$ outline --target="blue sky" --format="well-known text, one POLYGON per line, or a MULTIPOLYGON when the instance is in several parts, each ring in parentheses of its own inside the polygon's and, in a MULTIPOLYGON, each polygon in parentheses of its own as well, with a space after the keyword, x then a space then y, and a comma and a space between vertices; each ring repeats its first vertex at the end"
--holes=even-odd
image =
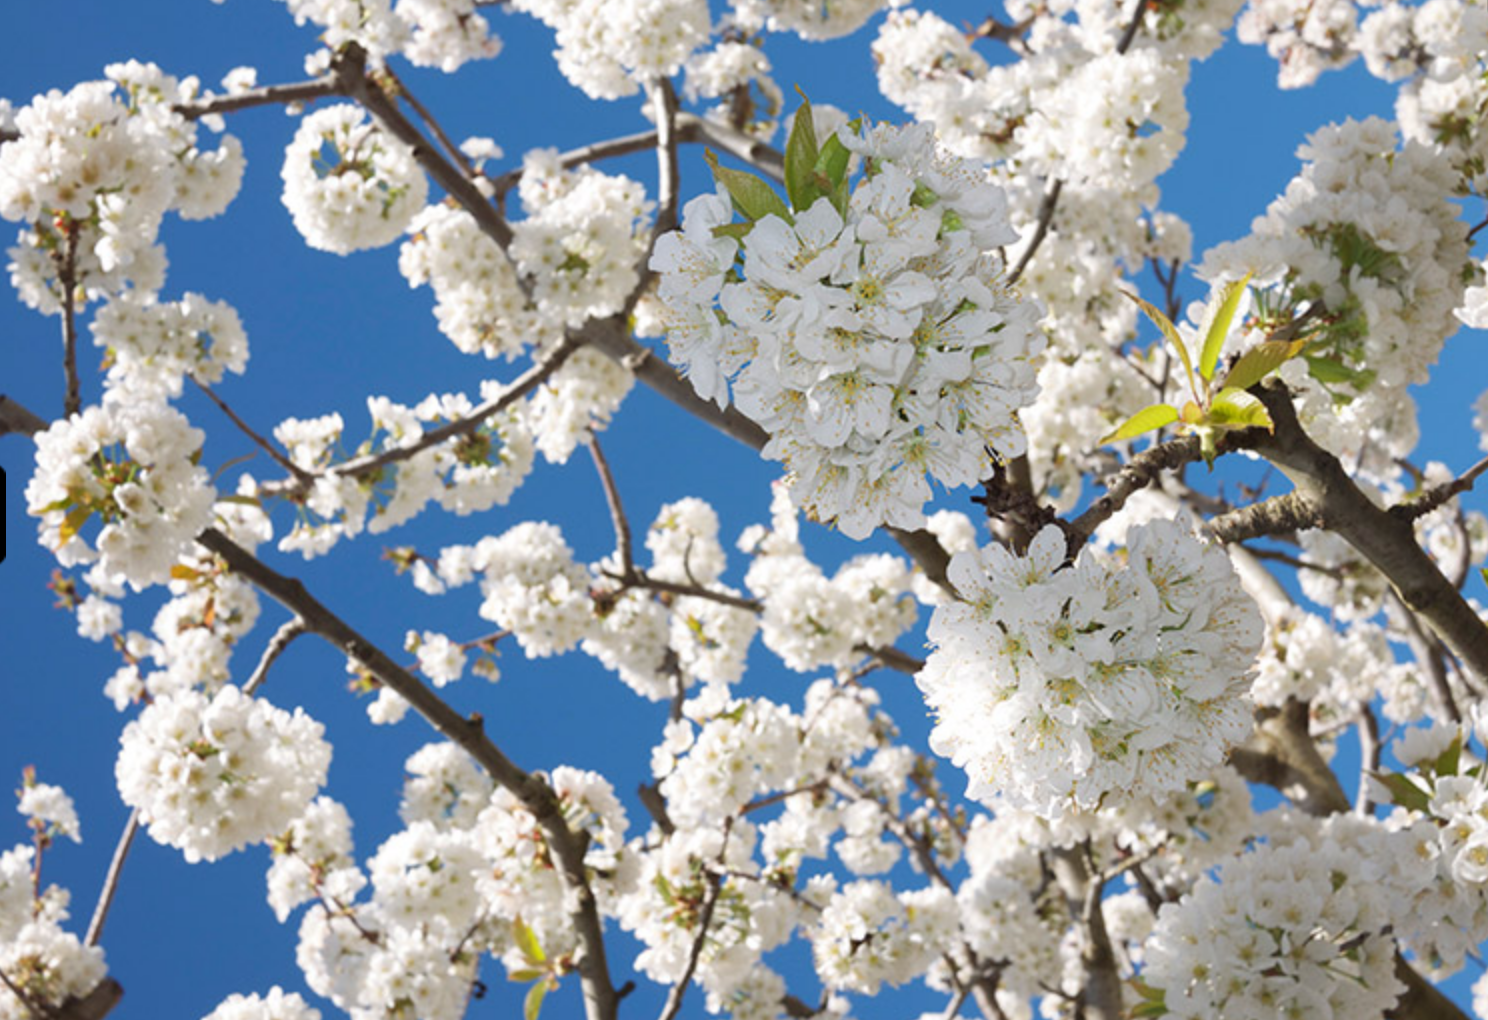
MULTIPOLYGON (((279 200, 279 160, 297 122, 268 107, 235 115, 228 128, 244 141, 249 167, 243 192, 224 217, 198 225, 168 221, 163 237, 171 260, 165 296, 194 291, 233 303, 243 318, 252 350, 248 376, 223 383, 220 393, 264 433, 285 417, 341 412, 353 436, 363 427, 369 391, 411 404, 432 391, 475 390, 480 379, 514 370, 461 355, 435 330, 428 290, 411 291, 396 271, 396 247, 340 258, 304 248, 279 200)), ((7 682, 0 718, 0 787, 34 763, 42 780, 63 784, 78 801, 86 842, 50 852, 45 877, 73 890, 75 925, 84 927, 125 812, 111 779, 121 719, 100 691, 118 662, 107 646, 84 643, 44 587, 53 565, 21 507, 31 450, 14 437, 0 441, 0 463, 10 476, 5 508, 9 555, 0 568, 0 632, 7 682)), ((265 850, 242 851, 215 865, 191 865, 144 837, 136 843, 104 941, 111 971, 127 989, 118 1020, 203 1016, 229 993, 304 988, 294 961, 294 931, 281 929, 264 902, 265 850)), ((214 84, 235 65, 255 65, 262 83, 298 80, 314 36, 267 0, 169 3, 59 2, 9 5, 7 61, 0 63, 0 94, 20 106, 36 92, 100 76, 104 64, 133 57, 214 84)), ((1302 93, 1278 93, 1272 61, 1255 48, 1230 47, 1194 69, 1188 147, 1177 168, 1161 180, 1166 207, 1191 220, 1197 251, 1240 235, 1297 170, 1296 147, 1324 121, 1390 111, 1390 91, 1355 68, 1302 93)), ((483 711, 491 737, 529 769, 566 764, 603 770, 627 799, 634 830, 645 823, 631 792, 646 776, 649 740, 616 741, 615 734, 660 734, 665 708, 641 701, 584 656, 527 663, 508 649, 499 686, 468 678, 452 691, 458 707, 483 711)), ((506 52, 451 78, 415 69, 399 72, 454 136, 491 135, 513 161, 534 146, 568 147, 645 128, 635 102, 592 103, 563 81, 550 59, 551 33, 529 18, 497 11, 490 16, 506 52)), ((634 526, 644 528, 661 504, 692 494, 718 508, 727 546, 745 525, 766 520, 773 466, 691 421, 649 392, 637 390, 604 441, 634 526)), ((342 657, 316 640, 304 639, 281 660, 263 693, 279 704, 300 704, 325 723, 336 749, 328 792, 349 805, 363 859, 395 828, 403 759, 433 736, 419 720, 375 730, 346 688, 342 657)), ((421 595, 378 560, 375 536, 310 563, 272 553, 271 563, 296 576, 383 648, 397 652, 407 629, 434 629, 465 639, 485 632, 473 587, 435 600, 421 595)), ((493 534, 533 517, 559 522, 581 560, 596 560, 612 548, 610 525, 592 468, 581 454, 563 468, 541 467, 509 506, 467 521, 493 534)), ((768 49, 783 89, 799 84, 812 99, 891 119, 897 112, 877 95, 867 49, 872 29, 832 46, 773 38, 768 49)), ((1476 459, 1470 404, 1488 377, 1478 335, 1463 334, 1448 348, 1430 399, 1422 402, 1422 461, 1437 457, 1459 471, 1476 459)), ((47 418, 61 412, 59 323, 0 297, 0 388, 47 418)), ((207 464, 219 465, 248 450, 211 405, 189 393, 181 407, 208 435, 207 464)), ((909 678, 885 673, 876 682, 908 740, 922 744, 929 724, 909 678)), ((760 652, 748 691, 798 702, 807 683, 760 652)), ((479 536, 427 516, 382 540, 426 549, 479 536)), ((489 996, 472 1007, 471 1017, 515 1016, 517 995, 488 962, 489 996)), ((283 613, 267 605, 263 622, 235 659, 244 676, 283 613)), ((829 564, 864 548, 812 526, 810 545, 829 564)), ((97 354, 83 334, 84 400, 98 395, 97 354)), ((626 1012, 654 1013, 662 994, 643 978, 626 1012)), ((707 184, 700 150, 682 153, 688 191, 707 184)), ((0 809, 0 847, 25 839, 21 817, 0 809)), ((548 1016, 578 1015, 575 981, 548 1004, 548 1016)), ((975 22, 988 12, 980 3, 940 5, 948 20, 975 22)), ((126 625, 147 631, 155 603, 147 597, 129 605, 126 625)), ((605 166, 651 181, 654 161, 644 155, 605 166)), ((894 1008, 893 1016, 939 1007, 938 999, 894 1008)), ((883 1005, 863 1003, 859 1016, 889 1016, 883 1005)), ((1204 292, 1190 277, 1182 288, 1188 301, 1204 292)), ((249 469, 273 477, 261 458, 249 469)), ((702 1015, 699 996, 686 1015, 702 1015)))

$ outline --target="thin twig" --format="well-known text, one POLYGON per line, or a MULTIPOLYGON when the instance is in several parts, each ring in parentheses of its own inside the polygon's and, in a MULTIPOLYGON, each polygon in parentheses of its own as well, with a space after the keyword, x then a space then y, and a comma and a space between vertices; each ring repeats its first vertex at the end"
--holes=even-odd
POLYGON ((1063 179, 1056 179, 1041 200, 1033 236, 1014 267, 1007 277, 1007 282, 1012 285, 1019 280, 1049 232, 1050 227, 1064 184, 1063 179))
POLYGON ((1367 818, 1373 814, 1374 806, 1368 794, 1370 776, 1379 769, 1381 754, 1379 722, 1366 699, 1358 705, 1359 735, 1361 750, 1360 773, 1354 808, 1356 815, 1367 818))
POLYGON ((302 82, 271 85, 223 95, 211 96, 176 104, 173 109, 189 121, 210 115, 230 113, 247 108, 265 105, 302 103, 344 94, 334 77, 327 76, 302 82))
POLYGON ((628 577, 616 572, 604 571, 604 576, 622 582, 622 591, 631 588, 644 589, 674 595, 704 599, 755 613, 763 612, 763 603, 758 600, 730 594, 697 585, 668 581, 652 577, 640 570, 633 570, 628 577))
POLYGON ((120 879, 124 864, 127 858, 140 823, 140 814, 137 808, 132 810, 124 826, 112 856, 100 895, 85 936, 84 945, 95 946, 99 943, 120 879))
MULTIPOLYGON (((545 358, 515 380, 496 397, 478 406, 467 415, 425 432, 415 442, 343 462, 324 470, 323 475, 363 478, 387 466, 407 460, 428 449, 456 437, 467 436, 477 431, 488 419, 514 404, 550 378, 582 344, 582 337, 569 334, 545 358)), ((297 479, 266 483, 261 488, 265 494, 275 496, 295 495, 307 487, 297 479)))
MULTIPOLYGON (((659 1020, 674 1020, 681 1008, 682 1003, 701 957, 716 904, 721 892, 723 880, 710 869, 704 869, 703 874, 707 887, 697 918, 697 929, 683 973, 670 989, 659 1020)), ((723 842, 718 859, 721 865, 727 849, 732 820, 725 823, 723 842)))
POLYGON ((592 431, 585 440, 600 479, 614 528, 622 575, 620 579, 628 585, 635 577, 631 531, 614 478, 596 435, 592 431))
POLYGON ((1456 496, 1471 489, 1478 478, 1488 471, 1488 457, 1484 457, 1457 478, 1433 487, 1415 499, 1392 507, 1390 512, 1407 520, 1416 520, 1430 513, 1456 496))
POLYGON ((449 137, 442 127, 420 100, 411 92, 390 66, 385 65, 377 73, 392 83, 396 90, 397 96, 405 100, 443 148, 448 158, 452 161, 470 178, 477 178, 481 176, 464 153, 449 137))
POLYGON ((189 376, 198 389, 205 395, 256 445, 265 452, 278 464, 293 475, 302 487, 307 487, 313 483, 313 474, 297 464, 263 436, 246 423, 232 408, 209 387, 193 376, 189 376))
POLYGON ((302 618, 295 616, 283 624, 269 640, 254 671, 242 689, 245 694, 252 695, 264 683, 273 664, 295 639, 308 631, 302 618))

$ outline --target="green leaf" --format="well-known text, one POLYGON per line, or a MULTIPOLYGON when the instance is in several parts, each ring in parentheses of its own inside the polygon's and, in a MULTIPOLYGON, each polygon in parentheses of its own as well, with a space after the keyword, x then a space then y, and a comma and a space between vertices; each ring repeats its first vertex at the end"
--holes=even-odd
POLYGON ((851 153, 834 132, 820 147, 813 170, 825 177, 834 189, 845 182, 847 170, 851 157, 851 153))
POLYGON ((1310 376, 1325 385, 1347 383, 1359 389, 1365 388, 1373 381, 1375 373, 1369 370, 1353 370, 1336 358, 1323 356, 1305 356, 1310 376))
POLYGON ((716 181, 722 184, 729 193, 736 209, 752 223, 768 215, 776 215, 790 223, 794 223, 791 213, 781 198, 767 182, 755 175, 721 166, 712 150, 705 150, 705 157, 716 181))
POLYGON ((713 227, 711 232, 714 237, 730 237, 742 242, 753 228, 753 223, 728 223, 713 227))
POLYGON ((65 516, 59 528, 58 549, 64 546, 76 535, 91 516, 93 512, 92 508, 85 506, 78 506, 69 511, 65 516))
POLYGON ((1198 393, 1194 379, 1194 371, 1191 357, 1179 332, 1164 313, 1134 293, 1126 291, 1121 291, 1141 308, 1148 318, 1156 324, 1168 340, 1177 350, 1187 373, 1191 392, 1197 397, 1198 393))
POLYGON ((262 508, 262 501, 257 497, 241 494, 222 494, 217 497, 217 502, 231 503, 262 508))
POLYGON ((1222 387, 1243 390, 1249 389, 1299 353, 1307 345, 1308 339, 1291 341, 1266 341, 1246 352, 1228 372, 1222 387))
POLYGON ((1145 408, 1135 414, 1115 430, 1099 440, 1099 444, 1103 445, 1132 438, 1163 427, 1178 420, 1179 414, 1177 409, 1167 404, 1155 404, 1145 408))
POLYGON ((546 963, 546 957, 534 932, 519 916, 513 922, 513 932, 517 945, 523 956, 528 962, 534 965, 540 965, 546 963))
POLYGON ((1371 772, 1372 776, 1383 784, 1390 791, 1394 805, 1425 813, 1429 811, 1430 795, 1410 780, 1406 775, 1395 773, 1371 772))
POLYGON ((814 121, 809 100, 801 93, 803 101, 795 116, 784 154, 784 172, 786 188, 793 209, 798 212, 808 209, 823 193, 815 178, 815 168, 820 153, 814 129, 814 121))
POLYGON ((1216 397, 1208 409, 1207 425, 1225 428, 1263 427, 1269 431, 1274 428, 1271 418, 1259 399, 1243 390, 1225 387, 1216 397))
POLYGON ((530 988, 525 998, 524 1005, 524 1020, 536 1020, 539 1015, 544 998, 549 988, 548 982, 545 980, 534 983, 530 988))
POLYGON ((1204 337, 1199 366, 1199 374, 1207 382, 1212 380, 1221 350, 1229 331, 1232 320, 1252 275, 1248 272, 1242 279, 1226 284, 1217 301, 1210 301, 1199 333, 1204 337))
POLYGON ((525 983, 542 979, 547 977, 547 972, 541 969, 529 968, 524 968, 518 970, 509 972, 507 976, 510 982, 519 983, 525 983))
POLYGON ((1462 748, 1462 738, 1460 732, 1437 759, 1433 765, 1434 772, 1438 776, 1453 776, 1458 775, 1462 748))

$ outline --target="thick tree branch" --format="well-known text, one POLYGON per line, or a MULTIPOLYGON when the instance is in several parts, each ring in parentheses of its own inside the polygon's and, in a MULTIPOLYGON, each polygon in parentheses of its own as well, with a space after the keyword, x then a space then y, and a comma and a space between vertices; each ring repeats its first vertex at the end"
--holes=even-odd
POLYGON ((1488 678, 1488 627, 1415 540, 1412 522, 1376 506, 1350 479, 1336 457, 1319 447, 1300 426, 1287 389, 1274 379, 1253 391, 1261 397, 1275 425, 1274 434, 1257 429, 1247 430, 1243 441, 1278 467, 1291 479, 1299 496, 1313 508, 1317 523, 1341 536, 1385 574, 1406 606, 1427 621, 1456 655, 1481 677, 1488 678))
POLYGON ((0 436, 14 433, 29 436, 45 430, 49 426, 46 421, 6 395, 0 394, 0 436))
POLYGON ((1247 743, 1230 751, 1229 761, 1247 780, 1271 786, 1286 795, 1306 813, 1321 817, 1350 810, 1351 805, 1336 776, 1318 752, 1308 732, 1309 710, 1306 703, 1290 699, 1283 709, 1263 709, 1257 712, 1256 727, 1247 743))
POLYGON ((578 966, 588 1020, 616 1020, 618 997, 609 975, 602 923, 584 863, 586 840, 572 831, 564 819, 561 803, 550 785, 541 777, 518 768, 486 735, 479 715, 464 719, 430 689, 312 596, 299 580, 281 575, 213 528, 206 529, 196 540, 223 560, 232 571, 244 577, 302 619, 307 630, 322 637, 368 669, 377 681, 403 698, 439 732, 466 751, 499 784, 516 796, 542 829, 567 894, 570 916, 583 950, 578 966))

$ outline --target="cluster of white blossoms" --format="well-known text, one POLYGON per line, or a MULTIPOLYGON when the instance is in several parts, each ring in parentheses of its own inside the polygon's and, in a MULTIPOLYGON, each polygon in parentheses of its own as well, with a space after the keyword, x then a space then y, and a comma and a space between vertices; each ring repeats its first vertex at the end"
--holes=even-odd
POLYGON ((901 4, 906 0, 835 0, 829 4, 810 0, 731 0, 734 20, 743 29, 757 31, 763 27, 773 31, 791 31, 808 40, 823 40, 843 36, 854 32, 885 6, 901 4))
POLYGON ((35 845, 22 845, 0 852, 0 972, 6 979, 0 986, 0 1020, 29 1020, 40 1011, 52 1011, 73 997, 85 997, 106 975, 102 948, 84 944, 61 926, 68 918, 69 892, 54 885, 41 889, 38 855, 54 836, 65 835, 79 842, 79 823, 70 797, 58 786, 36 782, 30 769, 26 770, 18 810, 27 817, 35 845))
POLYGON ((109 366, 106 386, 128 401, 160 400, 180 397, 185 376, 205 385, 219 383, 225 372, 244 373, 248 357, 247 338, 237 312, 229 304, 189 292, 178 302, 158 302, 151 296, 130 292, 112 298, 98 310, 91 324, 95 345, 106 349, 109 366))
MULTIPOLYGON (((105 682, 104 693, 121 712, 135 703, 194 688, 210 695, 231 679, 231 655, 238 641, 253 629, 261 612, 257 593, 250 581, 223 569, 214 555, 197 545, 182 555, 171 569, 170 598, 156 613, 151 629, 153 638, 137 631, 118 633, 122 628, 122 610, 110 600, 124 595, 122 581, 104 575, 96 565, 83 576, 93 591, 86 602, 99 603, 117 612, 118 621, 110 621, 124 664, 105 682)), ((242 502, 219 502, 213 509, 213 527, 250 553, 272 536, 267 514, 259 507, 242 502)), ((86 606, 78 606, 80 629, 86 606)))
MULTIPOLYGON (((376 535, 409 521, 433 502, 458 515, 467 515, 505 504, 528 476, 534 463, 534 440, 524 408, 519 401, 442 441, 406 455, 398 451, 423 444, 426 434, 454 421, 469 422, 477 408, 464 394, 431 394, 410 408, 379 395, 367 398, 373 436, 347 451, 344 421, 338 413, 307 420, 288 418, 275 427, 274 436, 285 449, 292 464, 312 476, 302 502, 305 510, 278 544, 281 550, 298 550, 308 558, 325 553, 340 539, 368 531, 376 535), (387 454, 391 461, 370 471, 337 471, 337 467, 349 453, 351 459, 387 454)), ((502 384, 487 381, 480 388, 486 402, 501 398, 502 384)))
POLYGON ((1298 151, 1305 166, 1242 240, 1220 245, 1205 254, 1199 274, 1211 282, 1237 279, 1251 271, 1264 290, 1258 310, 1281 322, 1288 313, 1316 315, 1321 329, 1305 356, 1283 366, 1281 377, 1300 393, 1299 415, 1321 444, 1352 457, 1367 442, 1386 452, 1387 476, 1395 471, 1388 458, 1405 454, 1415 443, 1414 406, 1406 387, 1425 382, 1446 338, 1456 331, 1468 258, 1467 228, 1450 199, 1456 177, 1446 157, 1412 140, 1398 148, 1395 125, 1374 117, 1321 128, 1298 151))
POLYGON ((1022 557, 995 545, 953 557, 947 574, 961 599, 936 608, 927 631, 935 649, 916 680, 937 718, 930 746, 968 772, 970 797, 1025 808, 1049 817, 1175 790, 1214 767, 1250 731, 1249 669, 1262 635, 1262 620, 1222 550, 1197 540, 1183 523, 1156 521, 1128 532, 1125 563, 1106 562, 1087 548, 1067 567, 1064 533, 1053 524, 1042 529, 1022 557))
POLYGON ((616 99, 636 93, 639 83, 674 75, 692 52, 709 38, 711 25, 707 0, 515 0, 514 7, 538 18, 555 30, 558 49, 553 53, 559 69, 569 81, 594 99, 616 99))
POLYGON ((705 99, 719 99, 718 103, 704 112, 705 118, 729 124, 737 113, 736 97, 743 93, 750 96, 749 117, 743 125, 744 132, 767 142, 774 134, 783 102, 783 93, 769 73, 772 64, 760 47, 746 42, 725 38, 712 48, 695 53, 687 62, 683 98, 690 103, 705 99))
POLYGON ((915 623, 917 612, 914 599, 909 593, 913 581, 904 560, 884 554, 857 556, 843 564, 831 579, 807 557, 798 537, 798 525, 787 487, 776 484, 772 501, 772 530, 756 525, 744 531, 739 547, 756 555, 746 576, 746 586, 765 603, 760 625, 764 643, 792 669, 804 673, 824 667, 845 667, 862 656, 864 649, 889 647, 915 623))
POLYGON ((1414 898, 1432 880, 1432 870, 1420 867, 1421 834, 1416 831, 1390 831, 1375 821, 1339 814, 1321 822, 1303 818, 1273 820, 1274 831, 1265 844, 1222 865, 1213 877, 1204 876, 1180 902, 1164 904, 1146 948, 1142 980, 1161 993, 1168 1016, 1204 1018, 1220 1016, 1241 1020, 1325 1016, 1380 1020, 1405 988, 1396 975, 1396 941, 1390 930, 1409 914, 1414 898))
POLYGON ((219 215, 238 192, 244 165, 241 145, 227 135, 216 150, 203 151, 197 147, 197 125, 173 110, 174 104, 196 98, 199 84, 195 78, 178 80, 154 66, 133 61, 106 67, 107 80, 82 83, 65 93, 52 89, 15 113, 16 139, 0 145, 0 217, 24 223, 17 246, 9 250, 11 278, 23 303, 49 314, 61 313, 65 276, 73 279, 75 301, 123 291, 128 285, 143 291, 157 290, 163 282, 166 257, 156 240, 164 213, 173 210, 188 220, 219 215))
POLYGON ((291 714, 229 685, 210 697, 191 689, 153 701, 123 732, 116 774, 122 800, 138 810, 153 839, 181 850, 188 861, 214 860, 234 850, 282 832, 304 810, 325 780, 332 752, 321 725, 297 709, 291 714))
POLYGON ((287 993, 275 985, 266 996, 232 994, 202 1020, 321 1020, 320 1012, 307 1004, 297 993, 287 993))
POLYGON ((896 985, 920 977, 948 949, 960 926, 955 896, 941 885, 900 893, 883 881, 856 881, 835 892, 823 910, 813 935, 813 952, 818 975, 828 987, 875 995, 884 981, 896 985))
POLYGON ((479 0, 382 0, 285 0, 297 24, 313 23, 324 30, 319 37, 325 48, 307 58, 307 66, 313 74, 323 69, 333 53, 352 42, 362 47, 374 63, 382 63, 389 55, 400 52, 415 65, 434 66, 449 74, 468 61, 496 56, 501 50, 500 39, 490 33, 489 23, 479 12, 479 0))
POLYGON ((1380 696, 1382 715, 1391 722, 1406 723, 1418 720, 1424 712, 1427 692, 1422 678, 1412 665, 1395 661, 1385 630, 1365 622, 1356 622, 1341 631, 1318 616, 1293 607, 1280 619, 1268 621, 1267 640, 1256 663, 1257 676, 1251 692, 1256 705, 1281 708, 1289 698, 1309 704, 1313 732, 1333 730, 1338 723, 1352 716, 1360 702, 1380 696))
MULTIPOLYGON (((641 185, 628 178, 587 168, 563 169, 556 150, 544 149, 526 154, 519 191, 525 217, 512 223, 513 241, 508 254, 480 229, 466 211, 444 204, 427 207, 408 224, 409 237, 400 250, 399 268, 411 286, 430 285, 435 295, 434 313, 440 329, 463 352, 510 359, 530 348, 548 349, 561 337, 563 328, 617 312, 639 280, 637 268, 649 242, 644 222, 651 208, 641 185), (519 277, 531 287, 525 294, 519 277)), ((583 351, 564 368, 571 374, 578 371, 583 351)))
MULTIPOLYGON (((301 903, 314 902, 300 923, 297 957, 309 986, 358 1018, 408 1014, 439 1020, 453 1020, 464 1015, 482 954, 498 955, 513 976, 540 964, 527 953, 535 943, 548 960, 572 959, 579 947, 564 886, 542 828, 514 794, 498 788, 453 744, 427 745, 410 759, 401 815, 405 827, 385 841, 367 863, 365 877, 351 856, 350 822, 341 806, 322 798, 275 843, 276 860, 270 872, 270 900, 282 921, 301 903), (370 899, 356 898, 370 885, 370 899)), ((603 915, 613 915, 617 897, 635 886, 636 866, 626 841, 627 817, 609 784, 594 773, 559 766, 549 780, 565 822, 585 842, 584 869, 603 915)))
POLYGON ((56 422, 35 437, 37 469, 26 489, 27 511, 39 519, 38 538, 66 566, 97 560, 102 574, 126 580, 137 590, 169 579, 171 567, 191 546, 196 535, 209 523, 215 494, 204 469, 194 462, 205 436, 172 407, 157 403, 129 403, 111 400, 56 422), (90 543, 83 534, 96 516, 102 526, 90 543))
POLYGON ((360 106, 340 103, 306 115, 287 149, 281 175, 284 185, 283 202, 291 214, 295 226, 310 247, 341 254, 388 245, 398 238, 425 204, 429 183, 410 148, 381 129, 360 106))
POLYGON ((726 190, 687 203, 682 230, 659 239, 651 266, 659 271, 670 355, 703 397, 727 404, 731 387, 737 407, 771 434, 762 454, 789 465, 793 498, 809 515, 859 539, 881 524, 918 527, 931 492, 926 475, 948 486, 974 484, 990 472, 994 459, 1018 456, 1026 448, 1016 413, 1037 396, 1034 361, 1045 343, 1035 324, 1040 310, 1007 286, 995 248, 1017 239, 1007 222, 1005 198, 976 165, 937 147, 929 125, 896 128, 879 125, 858 134, 843 129, 824 144, 861 155, 868 171, 840 205, 824 196, 792 215, 782 203, 766 203, 747 230, 724 230, 734 217, 726 190))

